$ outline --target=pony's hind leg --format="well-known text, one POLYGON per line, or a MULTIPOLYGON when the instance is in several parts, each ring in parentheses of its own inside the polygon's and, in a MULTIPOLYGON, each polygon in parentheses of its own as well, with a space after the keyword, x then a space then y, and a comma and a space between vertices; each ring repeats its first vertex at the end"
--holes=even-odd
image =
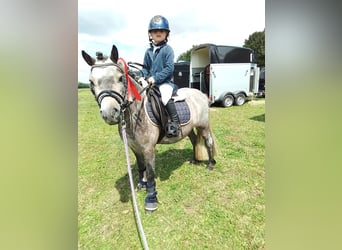
POLYGON ((206 134, 205 138, 205 142, 208 152, 209 158, 207 166, 207 169, 212 170, 214 165, 216 164, 216 162, 214 158, 214 140, 212 136, 210 129, 206 134))
MULTIPOLYGON (((196 144, 200 144, 201 138, 201 136, 204 140, 205 147, 208 155, 207 154, 208 158, 207 168, 208 170, 212 170, 214 165, 216 164, 216 162, 214 158, 215 150, 215 143, 210 129, 209 127, 205 129, 201 129, 199 128, 197 129, 197 133, 196 144)), ((198 154, 200 154, 200 152, 198 149, 198 154)))
POLYGON ((196 135, 193 129, 189 134, 188 136, 190 140, 193 147, 193 156, 191 160, 190 158, 190 163, 193 164, 199 163, 199 162, 196 158, 196 135))

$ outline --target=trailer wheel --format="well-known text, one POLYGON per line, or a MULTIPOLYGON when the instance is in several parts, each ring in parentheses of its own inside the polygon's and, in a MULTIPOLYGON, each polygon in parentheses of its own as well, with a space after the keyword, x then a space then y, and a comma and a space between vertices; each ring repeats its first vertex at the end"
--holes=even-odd
POLYGON ((222 106, 225 107, 231 107, 234 103, 234 99, 233 95, 229 94, 228 94, 225 96, 224 97, 222 101, 222 106))
POLYGON ((242 93, 240 93, 236 95, 235 101, 235 105, 240 106, 244 104, 246 100, 246 96, 242 93))

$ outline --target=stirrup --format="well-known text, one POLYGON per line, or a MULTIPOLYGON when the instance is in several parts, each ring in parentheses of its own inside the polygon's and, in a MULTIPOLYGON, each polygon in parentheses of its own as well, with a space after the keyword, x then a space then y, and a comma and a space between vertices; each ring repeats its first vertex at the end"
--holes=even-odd
POLYGON ((169 122, 168 124, 167 122, 166 131, 166 136, 170 138, 171 137, 176 137, 178 136, 179 128, 179 124, 175 122, 169 122))

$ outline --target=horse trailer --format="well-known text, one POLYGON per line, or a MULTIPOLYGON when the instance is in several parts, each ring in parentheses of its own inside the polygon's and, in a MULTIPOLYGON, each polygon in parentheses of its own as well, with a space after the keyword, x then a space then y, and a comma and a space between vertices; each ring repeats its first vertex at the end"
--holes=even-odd
POLYGON ((208 96, 210 105, 214 103, 218 103, 225 107, 229 107, 234 104, 239 106, 250 100, 258 93, 259 83, 259 74, 260 70, 257 65, 254 51, 252 49, 239 47, 208 44, 203 44, 192 48, 190 59, 189 88, 197 88, 208 96))
POLYGON ((174 81, 178 86, 179 88, 188 87, 189 87, 189 76, 190 62, 186 61, 181 61, 183 62, 178 62, 174 63, 174 71, 173 73, 174 81))

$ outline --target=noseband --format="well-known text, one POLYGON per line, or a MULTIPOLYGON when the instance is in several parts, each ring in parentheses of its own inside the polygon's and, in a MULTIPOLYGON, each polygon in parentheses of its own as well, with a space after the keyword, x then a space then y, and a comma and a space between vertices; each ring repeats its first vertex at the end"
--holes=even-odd
POLYGON ((111 97, 113 98, 121 105, 125 102, 124 97, 117 92, 113 90, 104 90, 99 93, 99 94, 96 98, 96 100, 99 106, 101 106, 101 104, 102 100, 106 97, 111 97))
MULTIPOLYGON (((115 99, 119 104, 121 106, 123 106, 126 102, 125 97, 121 95, 121 94, 116 91, 109 89, 108 90, 104 90, 102 91, 96 96, 94 92, 95 99, 99 106, 100 107, 101 107, 101 103, 104 98, 107 97, 111 97, 115 99)), ((104 64, 98 64, 94 65, 91 67, 91 71, 95 68, 101 67, 105 67, 114 66, 118 68, 123 75, 122 77, 122 81, 125 87, 125 95, 126 97, 127 91, 127 80, 125 76, 124 72, 120 66, 118 64, 114 63, 106 63, 104 64)))

